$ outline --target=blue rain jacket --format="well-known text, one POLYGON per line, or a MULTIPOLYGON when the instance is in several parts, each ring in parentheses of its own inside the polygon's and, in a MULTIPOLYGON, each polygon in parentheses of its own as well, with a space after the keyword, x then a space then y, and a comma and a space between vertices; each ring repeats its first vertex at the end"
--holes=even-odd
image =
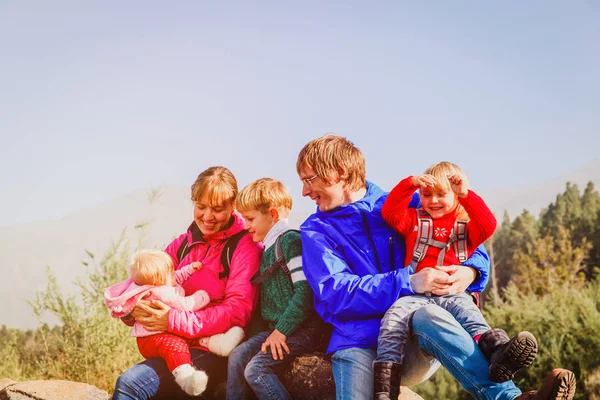
MULTIPOLYGON (((363 198, 353 203, 325 212, 318 210, 300 226, 303 249, 303 268, 308 281, 315 294, 315 308, 324 321, 334 326, 327 353, 351 347, 376 348, 381 319, 389 307, 401 296, 415 294, 411 288, 409 277, 413 272, 411 267, 403 267, 405 248, 404 239, 384 222, 380 211, 388 194, 374 184, 367 181, 367 193, 363 198)), ((482 245, 463 265, 474 267, 479 273, 479 279, 467 289, 478 293, 484 289, 489 277, 489 259, 482 245)), ((415 194, 410 206, 419 207, 419 197, 415 194)))

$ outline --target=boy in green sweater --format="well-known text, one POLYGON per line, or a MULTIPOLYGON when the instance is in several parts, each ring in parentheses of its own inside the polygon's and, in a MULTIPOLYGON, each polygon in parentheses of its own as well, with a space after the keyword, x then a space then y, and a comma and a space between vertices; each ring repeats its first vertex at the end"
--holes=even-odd
POLYGON ((269 329, 254 336, 242 343, 229 354, 226 399, 239 400, 251 397, 252 391, 260 399, 292 399, 276 374, 282 365, 291 363, 295 357, 315 351, 321 343, 324 324, 313 308, 313 293, 304 276, 302 261, 302 246, 299 232, 291 230, 287 218, 292 207, 292 198, 282 183, 271 178, 262 178, 251 183, 240 192, 235 206, 246 220, 246 228, 252 235, 254 241, 263 243, 264 247, 259 274, 253 278, 253 283, 260 285, 260 303, 262 318, 269 325, 269 329))

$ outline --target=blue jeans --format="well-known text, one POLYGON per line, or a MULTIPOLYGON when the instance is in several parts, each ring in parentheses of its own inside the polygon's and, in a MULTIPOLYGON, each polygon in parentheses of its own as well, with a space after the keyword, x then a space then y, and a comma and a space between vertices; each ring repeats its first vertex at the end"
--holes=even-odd
POLYGON ((403 364, 404 351, 410 335, 410 321, 413 314, 416 310, 428 304, 435 304, 449 312, 471 337, 487 332, 490 328, 474 301, 471 295, 464 292, 460 294, 428 297, 424 295, 414 295, 401 297, 387 311, 382 321, 379 335, 376 362, 391 362, 403 364))
POLYGON ((320 344, 322 333, 318 328, 306 327, 299 329, 287 338, 286 343, 290 351, 289 356, 285 351, 283 360, 274 360, 270 348, 263 354, 261 350, 261 346, 273 330, 264 331, 243 342, 230 353, 228 363, 228 373, 226 399, 241 400, 251 398, 253 393, 260 399, 267 399, 280 400, 291 399, 289 394, 278 378, 277 374, 283 366, 289 364, 298 356, 315 351, 320 344))
MULTIPOLYGON (((126 370, 117 380, 112 400, 121 400, 125 399, 132 400, 161 399, 192 399, 176 383, 164 360, 160 358, 150 358, 126 370)), ((195 367, 206 372, 209 378, 207 392, 211 392, 218 383, 224 381, 226 370, 227 359, 204 351, 191 348, 192 363, 195 367)), ((197 400, 206 396, 192 397, 197 400)))
MULTIPOLYGON (((437 369, 441 363, 468 392, 477 399, 486 400, 510 400, 522 393, 511 381, 500 384, 490 381, 488 370, 489 364, 474 341, 450 313, 434 304, 419 308, 414 314, 412 321, 413 335, 407 343, 401 380, 403 386, 412 386, 427 380, 437 369)), ((372 364, 376 355, 375 350, 351 348, 337 351, 332 356, 334 377, 336 384, 336 399, 340 400, 353 399, 373 399, 373 371, 372 364)))

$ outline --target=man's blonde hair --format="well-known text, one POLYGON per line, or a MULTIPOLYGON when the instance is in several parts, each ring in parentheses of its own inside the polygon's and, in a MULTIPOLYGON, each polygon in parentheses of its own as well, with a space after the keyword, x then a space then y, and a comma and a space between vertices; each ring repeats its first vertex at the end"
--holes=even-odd
POLYGON ((229 169, 221 166, 215 166, 207 169, 201 173, 191 187, 191 197, 192 201, 200 201, 205 194, 208 199, 209 206, 214 207, 220 206, 229 203, 234 203, 238 193, 238 188, 236 179, 229 169))
POLYGON ((264 214, 268 212, 270 208, 284 207, 288 212, 292 207, 292 198, 285 186, 281 182, 271 178, 262 178, 252 182, 242 189, 237 199, 236 207, 241 213, 253 210, 257 210, 264 214))
POLYGON ((344 137, 331 134, 327 134, 324 136, 313 140, 306 144, 299 153, 296 165, 297 172, 299 175, 309 168, 328 184, 335 183, 336 179, 341 178, 345 179, 351 191, 357 191, 366 187, 366 173, 365 158, 361 151, 350 141, 344 137))
MULTIPOLYGON (((445 161, 442 161, 429 166, 424 173, 431 175, 436 179, 437 183, 434 187, 434 190, 446 193, 452 192, 451 184, 448 177, 454 175, 459 175, 462 179, 467 188, 469 188, 469 182, 467 177, 463 170, 457 165, 453 163, 445 161)), ((463 220, 469 220, 468 214, 459 203, 457 206, 457 218, 463 220)))
POLYGON ((169 277, 173 274, 174 268, 174 264, 170 255, 163 251, 157 250, 142 250, 135 254, 130 265, 130 271, 131 277, 136 284, 141 285, 152 285, 157 286, 166 285, 169 281, 169 277))

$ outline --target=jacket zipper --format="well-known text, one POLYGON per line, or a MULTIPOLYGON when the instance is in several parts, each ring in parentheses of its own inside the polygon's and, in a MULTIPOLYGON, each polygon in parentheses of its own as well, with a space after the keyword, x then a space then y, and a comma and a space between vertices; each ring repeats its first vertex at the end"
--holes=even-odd
POLYGON ((367 219, 366 215, 363 212, 363 210, 360 210, 361 215, 363 220, 363 223, 369 239, 370 247, 371 245, 371 250, 375 259, 377 268, 380 273, 383 272, 381 268, 379 257, 376 250, 375 244, 374 244, 370 229, 367 219))

